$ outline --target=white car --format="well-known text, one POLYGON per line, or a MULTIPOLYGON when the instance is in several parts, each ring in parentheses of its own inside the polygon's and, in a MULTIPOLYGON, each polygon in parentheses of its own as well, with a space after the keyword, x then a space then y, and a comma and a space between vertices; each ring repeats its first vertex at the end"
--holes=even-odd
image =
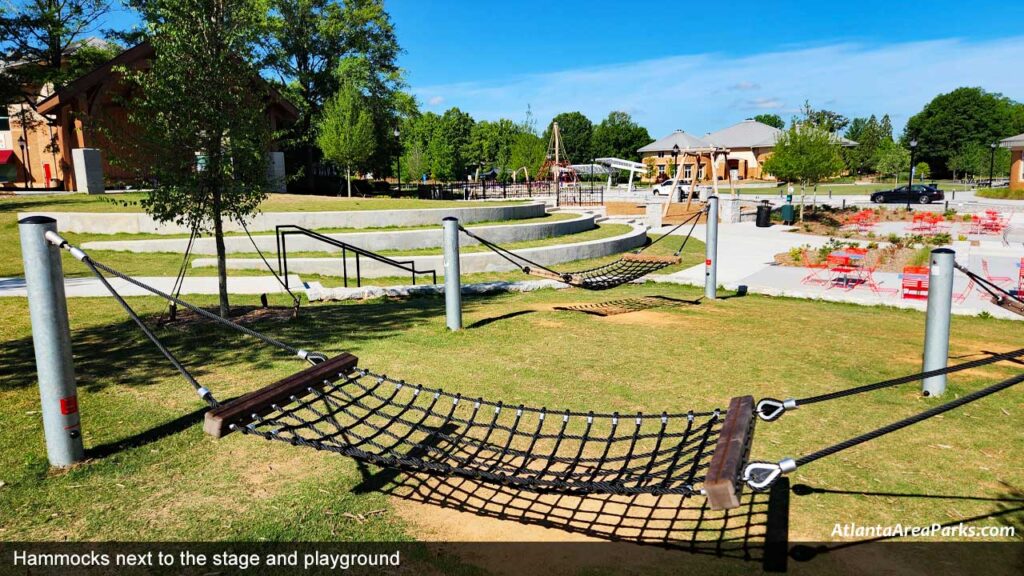
MULTIPOLYGON (((653 195, 663 195, 670 196, 681 199, 685 199, 685 195, 690 186, 690 182, 682 181, 676 186, 675 179, 669 179, 653 186, 652 191, 653 195), (673 195, 673 190, 678 191, 673 195)), ((694 196, 699 198, 699 189, 694 191, 694 196)))

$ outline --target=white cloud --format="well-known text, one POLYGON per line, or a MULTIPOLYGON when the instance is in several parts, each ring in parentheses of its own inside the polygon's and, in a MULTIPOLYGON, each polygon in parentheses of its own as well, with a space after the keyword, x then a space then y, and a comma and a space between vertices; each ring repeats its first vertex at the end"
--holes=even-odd
POLYGON ((753 100, 749 100, 745 102, 745 107, 747 108, 759 110, 780 110, 786 107, 783 100, 776 98, 758 98, 753 100))
POLYGON ((443 97, 438 95, 436 95, 429 98, 427 102, 429 106, 437 106, 441 105, 445 101, 443 97))
POLYGON ((1013 71, 1014 63, 1024 61, 1024 37, 975 42, 956 39, 871 46, 846 43, 736 57, 715 53, 679 56, 612 65, 515 76, 495 81, 414 87, 414 93, 429 104, 439 98, 448 106, 457 106, 479 119, 522 118, 529 104, 541 125, 558 112, 580 110, 596 122, 613 110, 627 110, 657 138, 678 127, 699 135, 741 121, 751 109, 794 113, 806 99, 813 105, 826 106, 850 117, 889 113, 897 128, 934 96, 961 86, 978 86, 1024 100, 1024 76, 1013 71), (739 100, 727 97, 723 87, 731 91, 759 89, 766 97, 739 100))
POLYGON ((756 83, 748 81, 741 81, 729 87, 731 90, 744 91, 750 91, 759 89, 760 85, 756 83))

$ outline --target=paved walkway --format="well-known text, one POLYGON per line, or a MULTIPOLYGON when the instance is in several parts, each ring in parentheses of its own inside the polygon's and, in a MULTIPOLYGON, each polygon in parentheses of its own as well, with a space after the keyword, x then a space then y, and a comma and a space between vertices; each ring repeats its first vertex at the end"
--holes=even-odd
MULTIPOLYGON (((758 228, 752 223, 719 225, 718 283, 731 291, 745 285, 750 293, 852 303, 866 305, 883 305, 924 310, 926 302, 919 300, 904 300, 900 293, 901 280, 898 273, 875 272, 874 277, 881 290, 876 292, 864 286, 848 289, 837 287, 830 288, 822 283, 802 283, 811 270, 800 267, 781 266, 775 263, 773 255, 806 244, 816 247, 826 244, 827 238, 790 232, 793 227, 777 226, 758 228)), ((1000 282, 1004 289, 1016 289, 1024 248, 1015 245, 1007 246, 998 241, 984 241, 974 245, 968 242, 955 242, 953 246, 959 261, 978 273, 983 271, 982 261, 987 261, 991 276, 1007 279, 1000 282)), ((1020 320, 1024 318, 992 304, 987 298, 988 294, 975 287, 968 291, 968 278, 956 273, 954 283, 954 297, 953 314, 976 315, 984 311, 995 317, 1020 320)), ((705 269, 703 263, 673 274, 649 276, 652 281, 703 286, 705 269)), ((700 240, 705 236, 704 226, 698 226, 693 235, 700 240)))
MULTIPOLYGON (((284 289, 273 276, 236 276, 228 278, 228 290, 230 294, 249 295, 285 293, 284 289)), ((110 294, 106 289, 95 277, 65 278, 65 291, 67 297, 105 297, 110 294)), ((192 276, 185 279, 181 293, 211 295, 219 293, 217 276, 201 277, 192 276)), ((27 297, 24 278, 0 278, 0 297, 27 297)), ((110 278, 111 285, 123 296, 143 296, 151 294, 119 278, 110 278)), ((168 293, 173 289, 175 277, 136 277, 141 282, 168 293)), ((304 291, 303 283, 297 275, 289 275, 289 283, 294 293, 304 291)))

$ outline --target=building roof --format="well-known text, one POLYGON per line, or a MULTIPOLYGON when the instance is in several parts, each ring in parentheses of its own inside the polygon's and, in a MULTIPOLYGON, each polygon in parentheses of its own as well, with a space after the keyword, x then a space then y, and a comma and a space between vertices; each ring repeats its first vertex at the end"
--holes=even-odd
MULTIPOLYGON (((154 58, 155 50, 148 42, 143 42, 124 51, 117 56, 80 77, 74 80, 64 87, 43 100, 37 106, 37 111, 41 114, 47 114, 55 112, 59 107, 74 100, 78 95, 84 93, 101 84, 114 74, 114 68, 154 58)), ((274 86, 267 84, 272 104, 279 106, 284 112, 294 120, 298 118, 299 112, 297 108, 284 97, 280 93, 274 86)), ((261 77, 257 76, 260 81, 264 81, 261 77)))
POLYGON ((1000 141, 1000 146, 1007 148, 1011 148, 1024 147, 1024 134, 1019 134, 1019 135, 1007 138, 1000 141))
POLYGON ((673 147, 677 145, 681 151, 707 151, 714 150, 716 146, 700 138, 696 137, 681 130, 676 131, 652 143, 638 149, 638 153, 657 152, 669 152, 673 151, 673 147))
POLYGON ((705 140, 721 147, 734 148, 773 147, 783 131, 752 119, 748 119, 731 126, 705 135, 705 140))

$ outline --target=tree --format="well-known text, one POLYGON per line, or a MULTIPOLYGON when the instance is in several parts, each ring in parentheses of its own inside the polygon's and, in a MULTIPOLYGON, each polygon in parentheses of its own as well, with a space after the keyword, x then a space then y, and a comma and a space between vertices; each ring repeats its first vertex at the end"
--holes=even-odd
POLYGON ((986 147, 1002 138, 1024 132, 1024 105, 996 93, 990 93, 980 88, 963 87, 933 98, 920 112, 909 119, 903 137, 904 141, 917 140, 917 156, 934 168, 949 169, 950 161, 955 154, 972 144, 986 147))
MULTIPOLYGON (((571 162, 581 163, 588 162, 592 157, 591 146, 593 131, 593 124, 586 116, 579 112, 558 113, 553 119, 552 123, 558 122, 562 138, 562 143, 566 154, 571 162)), ((541 136, 545 143, 550 142, 551 134, 551 125, 549 125, 541 136)))
POLYGON ((910 154, 908 150, 897 143, 893 141, 888 141, 880 145, 874 156, 873 163, 874 169, 880 174, 884 176, 895 176, 898 184, 899 175, 908 172, 910 165, 910 154))
POLYGON ((931 173, 931 169, 929 165, 925 162, 918 162, 914 168, 914 174, 918 179, 923 180, 929 178, 931 173))
POLYGON ((472 127, 470 133, 470 138, 466 155, 466 159, 468 166, 486 167, 491 166, 497 168, 500 173, 513 169, 510 164, 512 146, 521 129, 511 120, 503 118, 493 122, 485 121, 476 122, 472 127))
POLYGON ((849 120, 845 116, 829 110, 823 109, 815 109, 810 105, 809 101, 805 101, 803 109, 804 122, 830 133, 837 133, 841 131, 849 124, 849 120))
POLYGON ((631 160, 638 160, 640 156, 637 150, 653 141, 647 129, 634 122, 628 113, 620 111, 613 111, 592 130, 592 154, 596 157, 613 157, 631 160))
POLYGON ((269 96, 265 82, 258 75, 254 53, 264 28, 265 6, 260 0, 153 0, 147 3, 146 14, 155 57, 149 70, 119 70, 133 86, 134 97, 127 101, 128 117, 138 136, 132 139, 134 160, 146 175, 154 177, 154 186, 142 205, 159 222, 171 221, 205 230, 212 224, 216 242, 221 316, 229 315, 223 224, 225 218, 240 220, 256 212, 266 193, 267 162, 266 155, 271 136, 265 114, 269 96))
POLYGON ((840 174, 844 168, 840 144, 832 134, 816 126, 794 122, 789 129, 780 136, 776 143, 773 153, 764 163, 764 171, 783 180, 800 183, 802 195, 804 185, 816 185, 823 180, 840 174))
POLYGON ((351 198, 351 177, 352 169, 360 170, 364 168, 372 155, 375 145, 373 120, 364 96, 353 83, 344 83, 337 93, 326 102, 322 116, 317 127, 317 143, 327 160, 339 167, 345 167, 346 176, 347 196, 351 198))
POLYGON ((882 144, 892 141, 891 136, 886 134, 885 130, 873 114, 868 118, 854 118, 845 132, 845 137, 858 143, 858 145, 843 150, 849 169, 855 174, 869 172, 873 167, 873 163, 876 152, 882 144))
MULTIPOLYGON (((264 56, 265 65, 276 74, 282 84, 291 86, 290 92, 298 97, 300 117, 288 133, 284 144, 301 155, 308 190, 313 190, 313 166, 316 160, 315 142, 317 138, 315 127, 326 102, 339 90, 338 67, 348 59, 349 72, 359 75, 359 86, 364 92, 376 134, 389 135, 398 124, 397 117, 407 100, 398 94, 402 83, 397 58, 400 51, 392 24, 381 0, 348 0, 343 3, 338 0, 270 0, 269 28, 270 32, 264 56)), ((395 152, 393 138, 381 138, 372 164, 379 169, 388 166, 395 152)))
POLYGON ((780 130, 785 130, 785 122, 783 118, 777 114, 763 113, 764 114, 759 114, 753 117, 753 120, 776 128, 780 130))
POLYGON ((107 0, 26 0, 12 6, 11 13, 0 13, 0 61, 23 63, 5 72, 15 75, 20 83, 38 86, 51 82, 60 87, 77 76, 66 74, 66 62, 79 48, 87 34, 93 32, 98 24, 111 10, 111 2, 107 0))
POLYGON ((510 165, 513 171, 526 166, 528 175, 533 175, 537 173, 545 158, 547 145, 545 141, 532 132, 524 131, 516 136, 513 142, 510 155, 510 165))

